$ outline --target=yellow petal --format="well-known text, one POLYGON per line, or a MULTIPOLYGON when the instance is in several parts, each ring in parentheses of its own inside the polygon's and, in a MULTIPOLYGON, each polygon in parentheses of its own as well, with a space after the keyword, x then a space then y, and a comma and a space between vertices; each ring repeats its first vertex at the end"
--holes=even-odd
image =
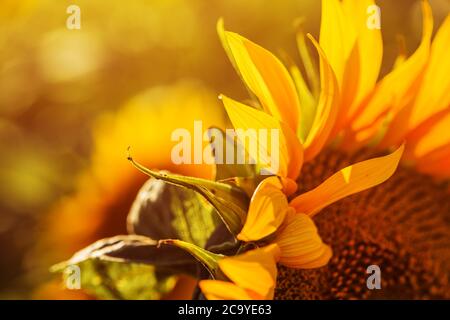
POLYGON ((222 259, 219 264, 220 268, 226 276, 238 286, 245 289, 250 290, 263 297, 270 299, 273 297, 273 291, 276 284, 277 270, 276 261, 279 257, 280 253, 280 249, 276 244, 272 244, 265 247, 252 250, 240 255, 222 259))
MULTIPOLYGON (((297 45, 302 64, 303 64, 308 81, 308 82, 311 87, 311 93, 314 97, 318 97, 319 87, 319 74, 318 74, 314 64, 313 59, 306 43, 306 39, 305 35, 301 29, 297 34, 296 41, 297 39, 297 45)), ((302 104, 300 102, 301 108, 303 108, 302 104)), ((299 98, 301 99, 301 94, 299 98)))
POLYGON ((255 298, 250 296, 249 292, 242 288, 230 282, 223 281, 217 280, 203 280, 199 282, 199 286, 205 296, 209 300, 252 300, 255 298))
POLYGON ((258 98, 266 111, 274 116, 279 120, 285 123, 296 133, 298 127, 299 103, 294 84, 288 72, 281 62, 270 52, 247 39, 233 32, 225 32, 224 36, 240 74, 246 84, 258 98))
MULTIPOLYGON (((378 77, 382 59, 383 48, 382 44, 381 31, 376 25, 375 20, 380 19, 378 9, 373 0, 345 0, 340 3, 342 12, 336 11, 336 16, 343 15, 335 20, 343 19, 342 25, 347 29, 336 33, 336 37, 340 37, 343 43, 342 48, 342 60, 343 65, 340 70, 335 69, 338 79, 341 98, 339 110, 331 136, 334 137, 344 128, 353 117, 359 106, 363 100, 373 89, 378 77), (369 24, 374 20, 374 25, 372 28, 369 24)), ((324 52, 328 55, 328 49, 324 52)), ((334 61, 331 66, 335 67, 334 61)))
POLYGON ((431 116, 450 106, 450 62, 448 50, 450 47, 450 16, 449 14, 439 29, 434 39, 432 44, 429 62, 415 103, 409 124, 409 128, 414 128, 431 116))
POLYGON ((226 32, 224 26, 224 22, 223 18, 220 18, 217 23, 216 29, 219 36, 219 38, 225 51, 233 66, 240 76, 241 76, 241 74, 237 65, 230 47, 227 40, 226 32))
POLYGON ((243 228, 237 237, 238 239, 246 242, 259 240, 275 232, 284 220, 288 206, 288 201, 283 191, 283 185, 279 178, 274 176, 267 178, 260 183, 256 189, 251 199, 246 221, 243 228))
POLYGON ((396 36, 396 40, 398 49, 398 54, 393 65, 393 69, 397 68, 399 66, 405 62, 407 57, 406 40, 404 35, 399 34, 399 35, 396 36))
POLYGON ((340 88, 342 85, 346 61, 354 45, 356 38, 356 34, 354 29, 351 25, 349 20, 345 17, 343 9, 339 0, 322 0, 322 10, 320 32, 320 47, 322 48, 336 75, 339 86, 340 88))
POLYGON ((345 129, 349 120, 351 109, 353 112, 355 98, 358 93, 359 78, 361 70, 361 64, 359 60, 359 46, 355 43, 348 58, 345 66, 345 70, 341 86, 340 87, 340 98, 338 112, 330 138, 331 139, 335 137, 344 129, 345 129))
POLYGON ((343 169, 336 173, 326 180, 320 185, 314 189, 297 197, 291 201, 290 206, 294 207, 297 212, 301 212, 313 216, 323 208, 347 196, 375 186, 387 180, 395 171, 403 152, 404 147, 403 145, 394 152, 386 156, 372 159, 354 164, 343 169))
POLYGON ((298 177, 303 161, 303 149, 298 139, 293 131, 286 125, 282 123, 272 116, 262 111, 250 107, 222 95, 223 102, 229 117, 235 129, 249 130, 255 130, 259 138, 259 132, 267 131, 267 146, 264 141, 259 139, 258 148, 252 148, 248 142, 240 141, 245 147, 251 158, 257 160, 257 163, 271 173, 284 177, 288 177, 294 180, 298 177), (277 130, 279 139, 271 141, 272 130, 277 130), (273 162, 278 160, 278 171, 273 171, 273 162), (280 155, 276 160, 276 151, 280 155), (274 148, 275 154, 272 151, 274 148), (272 169, 269 168, 272 164, 272 169))
MULTIPOLYGON (((386 117, 388 112, 396 114, 403 108, 409 104, 416 93, 417 86, 428 60, 430 48, 430 44, 433 28, 433 19, 431 9, 427 1, 422 1, 423 23, 423 29, 422 40, 420 45, 413 55, 387 75, 379 84, 374 91, 370 100, 365 104, 361 104, 359 107, 358 115, 352 124, 352 130, 356 132, 361 131, 364 133, 356 135, 358 141, 370 139, 375 134, 386 117)), ((392 126, 392 135, 393 134, 402 134, 404 131, 400 123, 392 126)), ((386 136, 391 134, 389 131, 386 136)))
MULTIPOLYGON (((377 14, 376 10, 367 11, 372 8, 376 9, 374 0, 344 0, 342 3, 344 14, 353 26, 356 34, 357 58, 355 59, 358 63, 357 87, 352 102, 353 107, 359 104, 364 97, 372 90, 378 78, 382 60, 383 50, 383 46, 381 34, 381 29, 368 27, 368 21, 372 16, 377 14)), ((355 110, 351 107, 349 111, 351 113, 355 110)))
POLYGON ((336 118, 338 105, 338 93, 337 82, 333 71, 326 58, 324 53, 314 38, 310 34, 308 37, 314 45, 320 57, 320 65, 321 91, 313 122, 304 144, 305 150, 305 161, 308 161, 314 158, 321 150, 325 144, 334 125, 334 122, 336 118))
POLYGON ((289 70, 296 86, 297 90, 299 94, 300 105, 299 116, 300 121, 299 122, 298 134, 301 142, 304 143, 313 123, 317 103, 316 100, 310 91, 307 85, 299 68, 296 65, 292 64, 289 66, 289 70))
POLYGON ((281 130, 280 139, 284 139, 284 144, 286 145, 288 157, 287 175, 280 175, 278 176, 289 178, 295 181, 298 177, 304 160, 304 151, 303 146, 300 142, 295 132, 290 129, 286 124, 280 123, 281 130))
POLYGON ((289 178, 279 177, 282 183, 283 187, 283 192, 286 196, 290 196, 291 195, 297 191, 298 187, 297 183, 293 180, 289 178))
POLYGON ((294 212, 290 213, 283 228, 279 232, 274 242, 277 243, 281 250, 280 263, 291 268, 299 268, 303 269, 316 268, 323 266, 327 264, 332 255, 332 251, 330 247, 323 243, 319 235, 315 225, 311 218, 306 214, 294 212))
POLYGON ((436 176, 437 178, 446 179, 450 178, 450 143, 428 154, 422 158, 418 160, 416 167, 418 171, 424 173, 436 176))
MULTIPOLYGON (((432 125, 426 125, 425 130, 421 130, 421 135, 415 139, 410 139, 413 140, 417 140, 413 145, 412 155, 414 159, 419 159, 432 152, 449 144, 450 144, 450 136, 449 132, 450 124, 450 111, 443 115, 439 114, 437 121, 432 121, 432 125)), ((408 138, 408 143, 412 143, 410 141, 408 138)))

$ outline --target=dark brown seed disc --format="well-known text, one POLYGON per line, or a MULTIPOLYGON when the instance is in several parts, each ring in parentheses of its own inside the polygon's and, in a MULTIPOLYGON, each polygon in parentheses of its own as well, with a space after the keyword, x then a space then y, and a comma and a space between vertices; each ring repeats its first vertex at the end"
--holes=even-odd
MULTIPOLYGON (((432 178, 418 173, 413 170, 400 167, 390 179, 379 186, 346 198, 324 209, 314 217, 322 239, 333 248, 333 257, 328 265, 319 269, 305 270, 290 269, 280 266, 275 299, 419 299, 450 298, 450 197, 445 187, 435 182, 432 178), (366 282, 370 275, 366 271, 369 265, 378 265, 381 271, 381 289, 368 289, 366 282)), ((312 189, 339 170, 351 164, 371 157, 366 151, 351 156, 331 150, 322 153, 312 162, 305 165, 298 181, 301 193, 312 189)))

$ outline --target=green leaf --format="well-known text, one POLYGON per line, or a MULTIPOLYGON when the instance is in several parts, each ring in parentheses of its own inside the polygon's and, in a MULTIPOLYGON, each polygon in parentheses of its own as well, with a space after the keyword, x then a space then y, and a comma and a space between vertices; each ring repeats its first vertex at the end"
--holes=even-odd
POLYGON ((162 248, 158 247, 158 242, 147 237, 136 235, 123 235, 99 240, 74 254, 69 260, 60 264, 54 266, 53 269, 70 264, 76 264, 89 259, 94 259, 124 263, 128 262, 148 264, 165 267, 170 267, 185 271, 191 269, 185 267, 193 264, 193 259, 187 254, 181 250, 167 248, 167 247, 162 248))
POLYGON ((209 272, 213 278, 217 278, 221 274, 218 263, 225 256, 221 254, 216 254, 207 250, 190 243, 184 241, 172 239, 167 239, 165 240, 160 240, 160 244, 171 245, 178 247, 188 252, 204 266, 209 272))
POLYGON ((80 268, 81 288, 97 297, 105 299, 158 299, 172 289, 177 278, 172 276, 175 273, 183 273, 193 275, 197 274, 198 263, 190 254, 176 247, 163 246, 158 248, 158 242, 142 236, 132 235, 128 236, 118 236, 100 240, 78 252, 69 260, 56 265, 51 268, 51 272, 62 272, 67 268, 75 265, 80 268))
POLYGON ((141 188, 132 206, 127 219, 129 232, 133 234, 137 234, 146 236, 156 240, 177 238, 204 247, 208 239, 219 224, 223 224, 213 206, 209 203, 199 194, 189 189, 181 188, 157 179, 151 178, 141 188))
POLYGON ((174 288, 177 277, 166 274, 158 274, 157 268, 151 265, 132 263, 126 263, 98 260, 87 260, 82 262, 78 265, 81 270, 81 288, 89 294, 101 299, 151 300, 156 300, 160 299, 174 288))
POLYGON ((243 190, 229 184, 197 178, 177 175, 154 171, 148 169, 136 162, 129 155, 128 159, 132 162, 134 166, 142 172, 150 176, 163 181, 195 191, 204 197, 215 208, 225 224, 234 235, 238 234, 242 228, 246 215, 249 203, 249 198, 243 190))
POLYGON ((212 252, 230 256, 235 255, 239 248, 240 244, 232 234, 229 231, 224 224, 220 224, 214 231, 209 238, 204 248, 212 252))

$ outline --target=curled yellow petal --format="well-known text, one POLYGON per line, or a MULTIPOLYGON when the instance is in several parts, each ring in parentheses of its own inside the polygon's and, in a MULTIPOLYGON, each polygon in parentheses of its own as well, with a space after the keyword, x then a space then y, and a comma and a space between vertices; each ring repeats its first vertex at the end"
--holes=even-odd
MULTIPOLYGON (((199 286, 205 296, 209 300, 253 300, 259 297, 256 295, 251 296, 248 291, 238 286, 231 282, 216 280, 203 280, 199 282, 199 286)), ((262 299, 262 297, 259 298, 262 299)))
POLYGON ((282 63, 272 53, 247 39, 235 33, 226 31, 221 34, 227 45, 227 50, 231 53, 234 63, 245 83, 258 98, 266 111, 288 125, 295 133, 298 127, 299 107, 299 102, 294 83, 288 72, 282 63))
POLYGON ((297 212, 301 212, 313 216, 323 208, 345 197, 375 186, 385 181, 395 172, 404 149, 403 145, 392 153, 386 156, 375 158, 357 163, 341 170, 333 175, 313 190, 300 195, 291 201, 290 206, 294 207, 297 212))
POLYGON ((239 138, 246 149, 250 157, 254 159, 260 167, 271 173, 284 177, 288 177, 294 180, 298 177, 303 161, 303 148, 295 134, 289 127, 272 116, 262 111, 252 108, 227 97, 222 95, 223 102, 229 117, 236 131, 242 130, 242 134, 239 138), (252 140, 243 140, 252 135, 257 137, 257 141, 256 145, 248 142, 252 140), (262 132, 266 134, 261 136, 262 132))
POLYGON ((276 284, 277 270, 276 261, 279 257, 280 253, 280 249, 276 244, 272 244, 265 247, 252 250, 240 255, 235 256, 222 259, 219 264, 220 268, 225 275, 238 286, 245 289, 250 290, 263 297, 271 299, 273 296, 273 291, 276 284))
POLYGON ((220 40, 225 51, 233 66, 240 76, 241 76, 241 74, 237 65, 230 47, 227 40, 227 37, 224 25, 224 21, 223 18, 220 18, 217 23, 216 28, 220 40))
POLYGON ((290 72, 299 94, 300 105, 299 116, 299 127, 297 131, 301 142, 304 143, 313 123, 317 103, 316 99, 311 92, 307 85, 299 68, 292 62, 289 66, 289 70, 290 72))
POLYGON ((277 243, 281 250, 280 263, 288 267, 305 269, 322 267, 327 264, 332 255, 332 251, 330 247, 322 242, 315 225, 311 218, 305 214, 293 212, 289 214, 284 225, 280 230, 274 242, 277 243))
POLYGON ((274 176, 267 178, 260 183, 256 189, 251 199, 246 221, 242 230, 237 236, 238 239, 244 241, 257 241, 275 232, 282 223, 288 209, 288 202, 283 190, 283 185, 279 178, 274 176))
POLYGON ((299 126, 297 133, 302 143, 305 142, 314 120, 319 92, 319 81, 320 79, 314 63, 309 49, 306 42, 306 36, 301 29, 297 33, 297 45, 303 67, 308 81, 304 79, 302 72, 299 67, 297 67, 293 61, 289 60, 289 70, 290 72, 298 92, 300 106, 299 113, 299 126))
POLYGON ((313 158, 319 153, 325 144, 329 136, 334 124, 338 110, 338 94, 337 81, 333 71, 320 46, 312 36, 308 34, 308 38, 312 41, 319 55, 320 63, 321 91, 313 122, 304 144, 305 150, 305 161, 311 160, 313 158))
MULTIPOLYGON (((311 88, 311 93, 308 89, 303 92, 314 97, 318 97, 319 87, 319 74, 318 74, 310 52, 307 46, 305 33, 301 29, 297 32, 297 36, 296 38, 297 42, 297 46, 302 63, 304 67, 308 82, 311 88)), ((299 91, 299 98, 302 99, 301 95, 302 91, 299 91)), ((301 101, 300 102, 301 109, 303 107, 301 101)))
POLYGON ((297 183, 293 180, 289 178, 279 177, 283 186, 283 192, 286 196, 290 196, 291 195, 297 191, 298 187, 297 183))

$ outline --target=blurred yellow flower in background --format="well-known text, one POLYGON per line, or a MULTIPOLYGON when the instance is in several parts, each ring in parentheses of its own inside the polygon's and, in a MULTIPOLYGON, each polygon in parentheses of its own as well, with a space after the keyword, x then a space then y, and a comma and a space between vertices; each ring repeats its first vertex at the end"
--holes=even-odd
MULTIPOLYGON (((172 131, 179 128, 185 128, 192 131, 194 120, 201 118, 205 126, 225 126, 225 117, 218 103, 217 96, 197 83, 182 82, 173 86, 154 88, 132 99, 116 112, 102 116, 94 128, 94 149, 89 168, 81 174, 76 183, 76 193, 72 196, 64 198, 56 205, 43 223, 43 233, 40 238, 42 242, 36 253, 36 259, 47 271, 48 265, 62 260, 76 251, 100 238, 126 233, 125 224, 127 215, 137 192, 145 180, 126 160, 126 151, 128 146, 132 146, 143 163, 152 168, 159 168, 180 174, 209 178, 213 177, 213 167, 209 165, 175 165, 170 157, 173 144, 171 137, 172 131)), ((37 298, 45 298, 46 291, 38 291, 37 298)))

